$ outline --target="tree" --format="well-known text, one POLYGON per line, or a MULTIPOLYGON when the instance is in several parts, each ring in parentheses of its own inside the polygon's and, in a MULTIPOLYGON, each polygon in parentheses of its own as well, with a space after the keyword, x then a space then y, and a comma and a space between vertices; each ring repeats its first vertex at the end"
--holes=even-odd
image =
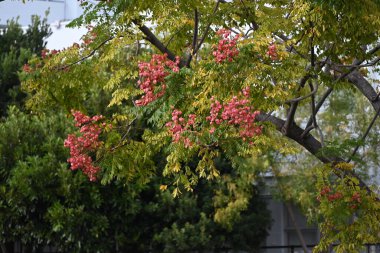
MULTIPOLYGON (((0 240, 3 252, 13 252, 14 242, 20 242, 24 252, 41 252, 44 246, 51 246, 63 252, 124 252, 133 250, 135 252, 187 252, 194 249, 214 250, 223 247, 236 250, 246 249, 253 250, 259 249, 261 240, 265 238, 270 221, 270 216, 263 201, 256 197, 249 198, 249 207, 240 220, 227 227, 213 221, 212 216, 215 210, 212 204, 212 188, 205 184, 197 188, 197 194, 189 194, 179 199, 173 199, 168 192, 160 192, 159 183, 154 181, 148 184, 135 184, 126 185, 121 182, 112 182, 104 186, 91 183, 80 173, 72 173, 68 170, 66 161, 67 151, 63 146, 63 138, 73 129, 65 115, 60 113, 37 115, 29 115, 20 111, 14 107, 10 107, 7 118, 0 123, 0 154, 3 158, 0 164, 2 178, 1 183, 0 213, 1 229, 0 240), (248 235, 254 235, 254 240, 248 235)), ((213 184, 221 189, 226 187, 222 182, 213 184)), ((225 163, 219 166, 228 169, 225 163)))
MULTIPOLYGON (((223 247, 234 249, 258 249, 261 239, 265 237, 270 223, 269 214, 265 208, 265 203, 255 197, 249 199, 249 213, 243 215, 239 223, 231 224, 228 228, 214 222, 211 217, 215 211, 209 200, 213 197, 211 188, 200 188, 199 193, 174 200, 170 195, 159 190, 159 183, 155 181, 143 184, 138 182, 128 185, 119 181, 113 181, 104 186, 91 183, 80 173, 71 173, 67 168, 68 150, 62 145, 67 134, 74 131, 73 126, 63 112, 57 108, 44 108, 43 112, 24 112, 11 105, 0 123, 0 176, 0 217, 1 225, 0 244, 3 253, 13 253, 15 242, 20 242, 23 252, 41 252, 45 246, 51 246, 62 252, 115 252, 136 251, 173 252, 173 247, 184 252, 196 247, 200 249, 213 249, 223 247), (239 236, 223 237, 235 231, 242 231, 239 236), (255 229, 247 229, 247 224, 261 224, 255 229), (249 239, 248 234, 254 235, 256 240, 249 239), (191 238, 192 245, 184 242, 191 238), (163 231, 171 234, 169 239, 163 231), (195 210, 189 214, 184 210, 195 210), (171 211, 176 209, 184 211, 180 212, 171 211)), ((58 52, 40 48, 44 44, 41 35, 35 44, 27 45, 25 43, 33 42, 32 30, 36 34, 44 34, 45 25, 41 27, 38 19, 34 18, 33 24, 26 34, 30 41, 23 41, 24 34, 16 22, 11 21, 2 38, 10 43, 14 43, 12 38, 17 38, 15 47, 6 48, 6 44, 1 44, 4 48, 3 54, 7 57, 13 52, 26 51, 25 60, 33 53, 44 59, 58 52), (34 29, 41 29, 40 33, 34 29)), ((80 102, 90 108, 92 113, 101 113, 109 117, 116 111, 106 108, 110 95, 100 89, 98 84, 89 82, 87 96, 80 102)), ((13 61, 9 70, 12 75, 7 82, 15 84, 20 83, 16 72, 23 66, 24 74, 30 74, 30 67, 24 59, 20 65, 13 61)), ((17 96, 12 102, 23 106, 22 96, 17 96)), ((220 182, 219 188, 226 187, 220 182)))
MULTIPOLYGON (((18 77, 18 73, 22 67, 33 54, 39 54, 45 45, 44 41, 50 34, 49 28, 46 23, 46 20, 41 20, 36 16, 32 18, 32 24, 24 32, 16 20, 10 20, 5 27, 1 29, 0 34, 0 88, 1 92, 0 99, 0 116, 5 116, 7 108, 10 104, 22 106, 25 95, 20 89, 20 80, 18 77)), ((1 200, 3 208, 4 200, 4 195, 8 189, 5 185, 6 180, 9 175, 9 164, 15 161, 7 158, 19 156, 18 150, 13 150, 11 145, 9 150, 2 155, 1 178, 2 196, 1 200)), ((1 244, 3 250, 13 247, 13 242, 11 238, 8 238, 7 242, 12 242, 8 245, 1 244)), ((8 210, 1 213, 2 221, 9 215, 8 210)), ((2 231, 6 231, 6 222, 2 226, 2 231)), ((2 149, 8 149, 9 147, 2 147, 2 149)), ((2 237, 2 244, 4 241, 2 237)))
POLYGON ((17 20, 12 20, 8 21, 6 27, 0 30, 0 63, 1 61, 0 70, 0 104, 0 115, 4 116, 9 104, 20 104, 25 95, 20 90, 20 81, 18 77, 18 72, 23 65, 26 64, 28 59, 32 57, 33 54, 41 55, 41 52, 46 44, 45 39, 51 35, 50 29, 45 20, 40 20, 39 16, 33 16, 31 24, 24 33, 21 27, 17 22, 17 20))
POLYGON ((221 201, 220 210, 214 215, 217 221, 221 217, 236 218, 235 214, 246 208, 249 189, 256 174, 251 164, 276 152, 285 158, 302 159, 312 174, 315 185, 304 203, 315 204, 323 237, 316 251, 324 251, 333 243, 337 252, 356 251, 365 243, 379 242, 379 198, 375 188, 361 176, 367 169, 376 168, 377 160, 365 157, 362 151, 377 148, 366 140, 378 116, 380 105, 379 96, 374 87, 378 78, 370 73, 378 72, 379 34, 377 27, 380 8, 378 1, 317 1, 307 0, 285 1, 126 1, 102 1, 96 4, 84 1, 85 14, 72 23, 76 25, 95 23, 85 38, 82 46, 76 45, 47 60, 36 59, 32 65, 35 74, 30 76, 23 86, 34 95, 28 105, 37 110, 43 106, 61 105, 68 109, 86 108, 81 101, 89 89, 86 83, 94 82, 113 94, 108 106, 118 110, 112 118, 113 130, 104 134, 105 144, 93 151, 98 165, 104 169, 95 173, 105 183, 113 179, 146 179, 155 175, 155 155, 159 154, 166 157, 163 175, 172 178, 171 190, 175 197, 184 189, 191 191, 201 178, 213 179, 221 177, 229 183, 229 198, 221 201), (361 109, 360 115, 333 107, 340 95, 349 100, 355 91, 368 102, 361 109), (215 160, 225 154, 234 166, 235 176, 226 178, 215 166, 215 160), (334 129, 335 117, 324 117, 325 112, 345 114, 346 128, 334 129), (308 151, 312 158, 306 154, 293 156, 301 150, 308 151), (369 124, 364 126, 359 116, 364 117, 369 124), (365 129, 360 134, 351 129, 365 129), (189 166, 194 161, 198 161, 197 166, 189 166))

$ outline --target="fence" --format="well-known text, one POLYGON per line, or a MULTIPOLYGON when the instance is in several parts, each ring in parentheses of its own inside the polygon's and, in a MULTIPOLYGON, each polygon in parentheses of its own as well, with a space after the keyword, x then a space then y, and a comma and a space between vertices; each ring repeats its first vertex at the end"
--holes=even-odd
MULTIPOLYGON (((264 253, 304 253, 304 251, 301 245, 289 245, 285 246, 265 246, 261 247, 261 252, 264 253)), ((376 244, 369 244, 365 245, 365 249, 361 252, 364 253, 380 253, 380 243, 376 244)), ((39 252, 35 252, 38 253, 62 253, 55 250, 54 251, 54 247, 45 247, 43 251, 39 252)), ((14 253, 22 253, 23 251, 20 245, 16 245, 16 247, 14 253)), ((310 253, 312 252, 312 249, 317 245, 306 245, 310 253)))
MULTIPOLYGON (((304 251, 301 245, 288 245, 286 246, 265 246, 261 247, 263 253, 304 253, 304 251)), ((361 252, 364 253, 380 253, 380 243, 376 244, 369 244, 365 245, 365 249, 361 252)), ((306 245, 310 253, 312 250, 316 245, 306 245)))

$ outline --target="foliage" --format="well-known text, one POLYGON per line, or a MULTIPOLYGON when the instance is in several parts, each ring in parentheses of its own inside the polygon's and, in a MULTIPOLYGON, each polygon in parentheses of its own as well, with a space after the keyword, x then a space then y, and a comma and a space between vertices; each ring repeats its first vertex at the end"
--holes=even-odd
POLYGON ((18 77, 18 73, 22 67, 33 54, 39 55, 46 44, 45 40, 50 34, 50 29, 46 22, 46 19, 42 20, 37 16, 33 16, 31 24, 24 33, 21 27, 17 22, 17 20, 12 20, 8 21, 6 27, 0 30, 0 70, 0 99, 1 103, 0 108, 0 115, 4 116, 8 105, 13 104, 19 104, 25 95, 20 90, 20 81, 18 77))
POLYGON ((8 118, 0 124, 0 133, 1 137, 0 152, 2 157, 1 164, 1 186, 2 190, 1 197, 1 221, 2 227, 1 242, 10 242, 19 240, 25 245, 30 244, 36 247, 46 244, 50 244, 50 228, 44 217, 51 204, 65 196, 63 186, 58 178, 73 177, 67 171, 67 166, 65 162, 65 151, 62 147, 64 133, 70 129, 62 113, 52 117, 45 116, 41 119, 36 116, 28 116, 12 106, 8 113, 8 118))
MULTIPOLYGON (((258 248, 270 224, 269 214, 261 200, 255 197, 247 197, 247 210, 236 223, 230 220, 227 228, 213 221, 213 193, 211 188, 206 185, 195 195, 187 195, 180 199, 173 199, 169 193, 159 191, 159 184, 151 178, 152 172, 146 173, 143 169, 140 177, 137 170, 125 171, 125 156, 129 150, 115 148, 115 145, 125 146, 123 138, 117 131, 103 133, 99 141, 96 133, 96 142, 105 149, 99 156, 107 155, 101 159, 103 165, 117 166, 124 171, 105 174, 102 179, 108 185, 101 185, 88 182, 87 178, 80 173, 72 173, 68 168, 67 158, 69 151, 63 145, 64 140, 69 133, 74 132, 74 128, 68 119, 56 106, 49 106, 31 115, 11 106, 0 124, 0 168, 1 182, 0 215, 1 227, 0 242, 2 246, 9 245, 11 249, 14 242, 19 241, 23 248, 40 252, 44 246, 52 246, 62 251, 73 252, 122 252, 126 251, 143 252, 149 251, 168 252, 188 251, 195 248, 211 250, 221 248, 254 250, 258 248), (115 177, 124 179, 118 181, 112 180, 115 177), (254 224, 258 229, 250 229, 254 224), (252 240, 251 235, 255 236, 256 240, 252 240), (130 183, 125 184, 126 177, 130 183), (112 148, 113 154, 108 154, 112 148), (169 239, 166 234, 172 234, 169 239)), ((36 42, 30 45, 17 37, 18 46, 24 46, 29 48, 22 64, 34 53, 39 57, 25 64, 20 78, 26 78, 32 75, 39 76, 34 71, 40 67, 36 61, 49 61, 59 56, 58 51, 42 49, 42 35, 33 41, 32 37, 47 32, 47 25, 35 18, 32 27, 27 30, 28 42, 36 42)), ((72 96, 77 102, 72 101, 71 105, 82 109, 87 108, 89 113, 103 113, 109 117, 117 110, 107 109, 104 101, 110 100, 109 91, 99 90, 99 84, 84 74, 85 78, 78 81, 88 80, 87 87, 80 92, 74 88, 72 96)), ((135 156, 137 147, 143 155, 135 158, 134 164, 144 167, 159 163, 160 157, 145 148, 138 140, 142 138, 141 133, 133 132, 132 136, 136 139, 136 147, 132 148, 135 156)), ((75 113, 86 138, 92 138, 91 126, 80 112, 75 113)), ((11 31, 17 30, 17 36, 25 36, 17 24, 11 21, 4 35, 10 36, 11 31)), ((109 69, 102 64, 102 71, 97 74, 88 68, 88 73, 94 73, 96 77, 107 81, 109 69)), ((16 74, 8 79, 14 83, 20 83, 16 74)), ((45 97, 57 102, 52 91, 45 97)), ((120 124, 116 128, 121 132, 129 128, 120 124)), ((114 123, 122 122, 126 119, 115 117, 114 123)), ((4 48, 5 55, 14 48, 4 48)), ((13 102, 22 103, 19 96, 13 102)), ((96 122, 99 117, 92 117, 96 122)), ((83 146, 88 140, 84 139, 83 146)), ((141 122, 142 127, 146 124, 141 122)))
POLYGON ((257 198, 250 198, 248 209, 229 230, 213 221, 212 215, 215 211, 212 204, 213 188, 206 184, 197 188, 198 194, 188 194, 179 199, 175 199, 167 192, 162 192, 156 182, 142 185, 137 183, 126 185, 119 182, 112 182, 104 186, 92 183, 81 173, 72 173, 67 167, 66 158, 68 151, 63 146, 63 139, 73 128, 64 114, 39 115, 28 115, 11 106, 7 119, 0 124, 0 153, 3 158, 0 165, 2 178, 1 190, 1 242, 5 243, 20 240, 23 245, 28 245, 38 251, 42 246, 51 245, 61 250, 71 252, 123 252, 132 250, 136 252, 185 252, 194 248, 211 250, 220 248, 245 249, 253 250, 258 248, 270 223, 270 217, 263 201, 257 198), (257 239, 252 241, 251 235, 257 239), (257 226, 257 230, 250 227, 257 226))
POLYGON ((163 193, 164 200, 158 209, 168 213, 169 210, 178 210, 170 215, 166 215, 165 219, 165 223, 169 221, 161 231, 157 231, 154 236, 159 252, 187 252, 195 250, 217 252, 222 250, 245 251, 254 252, 258 251, 262 242, 266 235, 270 217, 269 213, 263 207, 264 202, 258 198, 251 199, 248 207, 241 215, 239 219, 234 220, 233 224, 229 229, 214 221, 212 216, 213 212, 212 199, 210 198, 212 195, 210 184, 206 183, 197 189, 196 193, 187 193, 177 199, 173 199, 168 192, 163 193))
MULTIPOLYGON (((360 188, 357 179, 349 176, 337 175, 331 173, 331 167, 327 166, 319 171, 317 178, 317 185, 318 189, 322 189, 317 197, 320 202, 320 211, 324 214, 321 228, 324 237, 321 244, 317 248, 318 251, 324 251, 328 249, 329 245, 337 241, 341 242, 336 248, 336 252, 357 252, 358 247, 354 242, 358 240, 371 241, 376 241, 378 226, 374 221, 379 220, 380 207, 379 203, 376 199, 376 195, 369 195, 367 191, 360 188), (367 231, 363 234, 361 231, 367 231)), ((341 163, 337 165, 344 170, 352 170, 352 165, 345 163, 341 163)))
MULTIPOLYGON (((370 75, 378 71, 380 6, 377 1, 316 1, 306 0, 284 1, 136 1, 115 0, 95 3, 84 1, 85 14, 72 23, 78 25, 95 23, 81 45, 74 45, 63 52, 46 59, 35 58, 30 64, 33 71, 25 76, 24 88, 33 95, 28 102, 29 107, 37 111, 48 106, 60 106, 68 111, 73 108, 93 111, 87 100, 95 88, 113 93, 107 107, 114 112, 110 120, 114 126, 112 131, 104 135, 104 147, 96 153, 97 165, 103 168, 100 179, 104 184, 114 181, 147 183, 162 175, 171 181, 160 188, 169 188, 175 197, 186 191, 194 191, 203 179, 221 181, 228 190, 215 190, 214 204, 217 208, 214 219, 227 225, 238 219, 240 212, 248 208, 254 181, 266 168, 252 166, 262 159, 272 159, 272 154, 294 163, 279 169, 285 176, 294 175, 294 182, 307 182, 299 188, 287 190, 287 199, 292 198, 311 210, 309 214, 319 221, 323 236, 318 251, 333 243, 338 245, 337 250, 356 251, 364 244, 378 242, 380 229, 376 191, 363 176, 378 165, 376 136, 368 133, 378 128, 372 107, 377 114, 380 107, 379 97, 374 87, 378 78, 370 75), (316 198, 325 185, 320 182, 327 180, 341 193, 330 198, 339 199, 336 205, 327 205, 325 199, 318 204, 316 198), (341 204, 341 199, 353 198, 353 187, 365 201, 363 208, 372 215, 366 216, 364 211, 352 212, 349 204, 341 204), (223 155, 232 163, 233 173, 227 173, 217 168, 216 163, 223 155), (343 224, 349 224, 351 218, 364 224, 347 229, 343 224), (319 168, 331 168, 329 174, 319 168), (157 157, 165 157, 165 161, 158 161, 157 157), (336 127, 338 123, 345 123, 343 127, 336 127), (305 194, 307 188, 314 192, 305 194), (361 236, 369 231, 370 236, 361 236), (308 150, 311 156, 302 152, 308 150)), ((273 158, 268 164, 280 162, 273 158)), ((172 233, 177 233, 177 228, 173 227, 172 233)))

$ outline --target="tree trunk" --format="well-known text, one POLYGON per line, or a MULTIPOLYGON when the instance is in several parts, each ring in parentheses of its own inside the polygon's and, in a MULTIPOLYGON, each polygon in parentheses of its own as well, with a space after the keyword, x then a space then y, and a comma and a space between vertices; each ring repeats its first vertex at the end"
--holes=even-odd
POLYGON ((290 217, 295 229, 296 229, 297 235, 301 244, 302 247, 305 253, 308 253, 308 251, 306 243, 302 234, 295 219, 294 213, 290 204, 288 203, 285 204, 289 213, 290 217))

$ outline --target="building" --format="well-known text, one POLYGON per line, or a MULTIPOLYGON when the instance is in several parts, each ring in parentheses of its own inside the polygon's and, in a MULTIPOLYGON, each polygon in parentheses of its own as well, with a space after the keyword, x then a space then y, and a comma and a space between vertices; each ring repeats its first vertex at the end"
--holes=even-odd
POLYGON ((70 21, 78 17, 83 13, 83 9, 80 7, 80 3, 76 0, 37 0, 31 1, 26 0, 24 4, 23 1, 6 0, 4 1, 0 1, 0 27, 6 25, 8 19, 18 19, 18 22, 21 26, 26 27, 31 23, 31 15, 37 15, 43 18, 46 17, 48 22, 51 26, 53 34, 47 39, 47 49, 62 49, 69 46, 74 42, 78 42, 80 40, 81 36, 85 34, 87 30, 85 28, 69 29, 65 27, 70 21))
POLYGON ((276 184, 274 177, 267 175, 265 178, 266 187, 262 191, 261 195, 265 200, 267 204, 267 208, 271 211, 272 221, 272 225, 265 243, 263 247, 263 252, 268 253, 304 253, 301 242, 297 233, 296 227, 299 229, 305 242, 308 247, 309 252, 311 252, 314 245, 318 244, 320 237, 320 233, 317 226, 314 224, 308 224, 306 217, 304 216, 296 206, 282 202, 274 197, 273 196, 270 189, 276 184))
POLYGON ((83 13, 83 11, 79 4, 77 0, 45 0, 27 1, 26 0, 24 4, 23 1, 7 0, 0 2, 0 24, 5 24, 8 19, 14 18, 18 18, 19 23, 23 26, 27 26, 30 22, 30 18, 32 15, 36 15, 44 17, 47 10, 49 13, 47 17, 49 24, 65 21, 71 20, 77 17, 83 13))

